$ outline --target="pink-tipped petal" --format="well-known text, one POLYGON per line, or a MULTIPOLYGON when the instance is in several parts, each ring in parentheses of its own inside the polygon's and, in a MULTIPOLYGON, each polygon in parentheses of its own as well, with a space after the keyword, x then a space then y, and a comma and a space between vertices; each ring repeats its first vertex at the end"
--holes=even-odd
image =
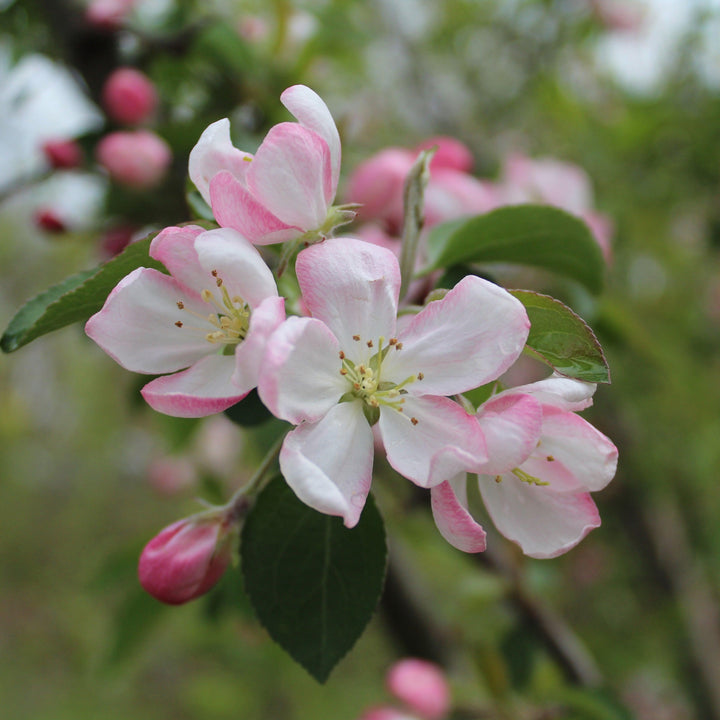
POLYGON ((229 172, 223 170, 213 177, 210 183, 211 204, 215 218, 221 226, 235 229, 252 243, 262 245, 285 241, 301 235, 302 230, 291 226, 281 221, 253 196, 251 192, 229 172))
MULTIPOLYGON (((486 548, 486 534, 481 525, 477 523, 466 508, 466 502, 462 503, 458 498, 450 482, 446 481, 431 488, 431 507, 435 523, 442 536, 452 545, 463 552, 472 553, 483 552, 486 548)), ((462 473, 463 491, 466 480, 466 474, 462 473)))
POLYGON ((280 97, 281 101, 303 126, 315 132, 324 139, 328 146, 331 160, 332 184, 332 196, 326 201, 330 203, 334 197, 339 178, 341 161, 341 145, 338 130, 331 114, 324 101, 311 89, 302 85, 295 85, 285 90, 280 97))
POLYGON ((274 276, 254 246, 235 230, 228 228, 221 228, 206 232, 194 242, 200 264, 204 270, 209 286, 216 292, 213 270, 217 273, 216 278, 221 279, 231 298, 240 297, 253 308, 269 297, 278 296, 274 276))
POLYGON ((512 393, 520 393, 532 395, 544 404, 552 405, 561 409, 572 411, 579 411, 592 405, 592 398, 597 385, 557 375, 552 376, 536 382, 512 388, 505 392, 512 393))
POLYGON ((269 297, 260 303, 251 314, 248 332, 244 340, 236 347, 235 354, 236 369, 232 376, 232 381, 241 392, 248 392, 257 386, 261 367, 269 338, 285 319, 284 298, 280 297, 269 297))
POLYGON ((207 231, 202 227, 189 225, 181 227, 168 227, 164 229, 152 240, 149 251, 150 256, 162 263, 176 280, 194 293, 198 298, 202 288, 209 286, 206 272, 200 265, 194 245, 196 237, 207 231))
POLYGON ((399 383, 410 375, 421 373, 425 378, 408 386, 408 392, 447 396, 478 387, 496 378, 511 366, 523 349, 530 325, 526 312, 522 304, 505 290, 475 275, 463 278, 442 300, 432 302, 410 321, 400 337, 402 348, 399 352, 390 352, 383 363, 383 378, 399 383))
POLYGON ((334 238, 305 249, 298 256, 296 265, 297 275, 306 305, 313 316, 321 320, 333 331, 344 351, 356 361, 368 358, 378 350, 367 348, 366 343, 372 339, 376 347, 380 335, 387 341, 393 336, 395 329, 400 277, 398 262, 393 253, 381 247, 352 238, 334 238))
POLYGON ((230 379, 235 367, 234 357, 214 354, 203 358, 184 371, 158 378, 145 385, 141 392, 145 400, 156 411, 169 415, 188 418, 203 417, 220 412, 240 401, 248 392, 239 392, 230 379))
POLYGON ((488 459, 483 436, 474 416, 470 416, 456 403, 444 397, 416 397, 406 394, 402 412, 381 405, 379 428, 389 463, 396 471, 422 487, 432 487, 464 471, 477 472, 488 459))
POLYGON ((248 188, 256 199, 271 213, 286 225, 300 228, 304 231, 313 230, 321 226, 325 221, 331 200, 328 200, 332 183, 331 178, 330 153, 327 143, 316 133, 296 123, 282 123, 271 128, 257 152, 247 175, 248 188))
POLYGON ((129 370, 142 373, 155 374, 174 372, 190 365, 215 350, 205 339, 203 334, 184 327, 177 327, 176 322, 185 317, 176 305, 179 300, 184 300, 187 310, 203 315, 207 314, 207 306, 172 278, 153 269, 138 268, 127 276, 113 289, 101 310, 90 318, 85 327, 86 334, 120 365, 129 370))
POLYGON ((574 546, 592 530, 600 525, 599 513, 590 495, 586 493, 558 493, 545 486, 531 485, 507 473, 499 483, 491 476, 479 476, 480 490, 487 509, 497 529, 506 537, 519 545, 526 555, 541 559, 559 556, 574 546))
POLYGON ((317 423, 300 425, 286 436, 280 456, 280 466, 284 477, 299 499, 320 512, 343 517, 345 526, 352 527, 357 524, 370 488, 372 476, 373 446, 372 432, 357 401, 337 404, 317 423))
POLYGON ((490 399, 480 407, 476 417, 485 438, 489 458, 483 469, 484 474, 495 475, 514 469, 523 463, 535 448, 541 432, 543 414, 541 404, 534 398, 527 395, 510 395, 503 393, 490 399))
POLYGON ((258 391, 263 402, 276 416, 295 424, 305 421, 318 422, 350 387, 340 374, 341 364, 338 341, 323 323, 311 318, 289 317, 270 337, 260 372, 258 391))
POLYGON ((189 155, 189 176, 205 201, 211 205, 210 184, 213 177, 221 171, 227 171, 244 184, 247 171, 252 159, 252 155, 239 150, 233 146, 230 137, 230 124, 228 119, 224 118, 213 123, 204 131, 189 155))

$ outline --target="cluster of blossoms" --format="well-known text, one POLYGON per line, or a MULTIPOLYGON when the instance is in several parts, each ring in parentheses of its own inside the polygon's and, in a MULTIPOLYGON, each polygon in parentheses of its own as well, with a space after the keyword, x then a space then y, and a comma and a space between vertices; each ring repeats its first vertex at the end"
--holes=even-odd
MULTIPOLYGON (((601 489, 614 475, 617 452, 610 441, 575 413, 589 405, 595 386, 559 377, 499 392, 475 410, 461 394, 495 381, 516 362, 526 343, 530 325, 524 306, 503 288, 471 274, 416 312, 399 310, 401 278, 397 258, 389 249, 354 237, 331 237, 333 230, 353 216, 349 206, 333 206, 340 172, 340 139, 326 104, 311 89, 296 85, 283 93, 281 100, 299 121, 273 126, 254 156, 232 146, 227 119, 213 124, 203 134, 190 156, 190 176, 221 227, 209 231, 194 225, 167 228, 153 239, 149 252, 170 274, 140 267, 122 280, 87 324, 86 333, 125 369, 161 376, 144 386, 141 394, 155 410, 180 417, 203 417, 229 408, 255 389, 270 412, 295 426, 285 437, 278 461, 285 480, 302 501, 320 512, 341 517, 348 528, 357 524, 370 489, 375 445, 381 445, 392 468, 419 486, 431 490, 432 510, 439 530, 452 545, 471 553, 485 549, 485 532, 468 511, 467 481, 476 478, 489 512, 500 531, 534 557, 551 557, 566 551, 600 522, 589 492, 601 489), (279 294, 275 276, 256 247, 282 242, 299 251, 293 267, 301 295, 291 305, 302 313, 286 316, 285 298, 279 294)), ((226 537, 239 520, 235 505, 171 525, 146 548, 141 565, 143 584, 154 595, 170 602, 182 602, 206 591, 227 563, 226 537), (174 570, 160 574, 163 563, 174 570)), ((465 162, 461 147, 444 145, 436 161, 448 183, 459 171, 448 166, 465 162)))

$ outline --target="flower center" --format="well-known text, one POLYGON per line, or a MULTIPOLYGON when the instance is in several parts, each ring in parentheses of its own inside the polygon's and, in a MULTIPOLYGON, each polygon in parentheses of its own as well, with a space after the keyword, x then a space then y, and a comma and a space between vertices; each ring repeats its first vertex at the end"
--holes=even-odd
POLYGON ((214 344, 223 345, 223 352, 234 352, 235 346, 241 342, 247 334, 251 312, 247 303, 239 296, 231 297, 217 271, 213 270, 211 274, 215 279, 216 288, 220 295, 219 299, 213 291, 206 289, 201 290, 201 298, 212 306, 212 312, 205 316, 188 309, 182 299, 177 302, 178 309, 209 323, 213 329, 207 333, 207 326, 203 327, 187 326, 182 320, 174 323, 179 328, 185 327, 203 332, 207 341, 214 344))

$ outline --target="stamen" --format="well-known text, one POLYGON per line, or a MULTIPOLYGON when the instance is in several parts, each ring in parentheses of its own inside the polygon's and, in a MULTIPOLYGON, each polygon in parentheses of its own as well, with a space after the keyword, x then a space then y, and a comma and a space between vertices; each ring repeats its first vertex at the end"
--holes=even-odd
POLYGON ((348 372, 345 368, 341 368, 340 370, 340 374, 344 376, 348 374, 348 372))
POLYGON ((372 340, 368 340, 367 343, 366 342, 368 348, 372 348, 373 346, 373 342, 372 340))
POLYGON ((345 353, 341 350, 339 353, 339 357, 341 360, 345 359, 345 353))
POLYGON ((216 278, 218 277, 218 271, 215 269, 214 268, 211 272, 211 275, 216 278))
POLYGON ((502 476, 500 475, 496 475, 494 479, 497 484, 498 482, 498 484, 502 482, 502 476))
POLYGON ((546 459, 548 462, 552 462, 556 460, 555 459, 552 455, 548 455, 546 458, 546 459))
POLYGON ((397 342, 395 345, 395 349, 399 351, 400 350, 402 349, 403 345, 403 343, 401 342, 397 342))
POLYGON ((178 309, 182 310, 185 307, 183 302, 181 301, 177 301, 176 306, 177 304, 178 309))
POLYGON ((182 328, 183 326, 183 322, 181 321, 176 321, 175 324, 178 328, 182 328))
POLYGON ((411 417, 411 422, 414 426, 418 424, 418 419, 414 417, 411 417))
POLYGON ((422 380, 424 379, 424 375, 422 372, 418 372, 417 377, 418 380, 422 380))
POLYGON ((397 338, 390 338, 389 343, 389 345, 393 346, 397 344, 398 341, 397 338))
POLYGON ((360 341, 360 339, 361 339, 359 335, 353 335, 352 338, 356 341, 360 341))

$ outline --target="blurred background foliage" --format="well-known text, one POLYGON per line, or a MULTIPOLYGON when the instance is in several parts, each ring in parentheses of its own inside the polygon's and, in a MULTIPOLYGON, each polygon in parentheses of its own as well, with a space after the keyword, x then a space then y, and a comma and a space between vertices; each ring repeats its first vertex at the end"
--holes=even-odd
MULTIPOLYGON (((720 491, 720 111, 719 4, 655 0, 625 28, 597 0, 373 0, 361 3, 344 0, 139 0, 114 27, 88 24, 83 4, 60 0, 5 0, 0 17, 0 115, 13 116, 1 92, 16 62, 38 52, 71 69, 96 105, 107 74, 120 65, 138 66, 154 81, 161 100, 152 128, 173 148, 173 166, 162 186, 140 193, 110 183, 92 220, 51 235, 33 222, 47 167, 13 177, 0 190, 0 318, 3 328, 23 301, 66 275, 102 260, 108 230, 127 225, 135 231, 186 221, 194 216, 185 203, 187 155, 206 125, 220 117, 231 117, 236 145, 252 151, 271 124, 288 118, 277 97, 291 83, 308 83, 328 102, 343 136, 344 176, 369 155, 389 145, 412 146, 432 135, 451 134, 472 148, 479 177, 496 178, 508 152, 575 162, 593 178, 596 205, 615 225, 607 290, 598 300, 539 275, 531 282, 572 304, 596 330, 610 361, 614 384, 599 389, 589 418, 619 445, 618 477, 597 499, 604 524, 567 555, 551 562, 524 559, 498 535, 484 558, 464 557, 445 543, 433 527, 425 500, 390 474, 374 488, 390 534, 392 564, 386 596, 369 630, 322 688, 275 646, 252 616, 235 571, 214 594, 182 608, 165 608, 141 592, 134 576, 138 551, 162 526, 196 510, 196 496, 222 500, 253 468, 265 442, 263 425, 241 436, 232 426, 158 417, 141 404, 136 379, 113 364, 75 328, 54 334, 0 360, 0 570, 0 691, 4 717, 33 720, 229 718, 263 719, 356 718, 367 705, 383 701, 382 674, 395 657, 422 653, 448 667, 459 718, 720 719, 720 491), (213 464, 220 442, 231 464, 213 464)), ((79 137, 88 157, 111 120, 79 137)))

